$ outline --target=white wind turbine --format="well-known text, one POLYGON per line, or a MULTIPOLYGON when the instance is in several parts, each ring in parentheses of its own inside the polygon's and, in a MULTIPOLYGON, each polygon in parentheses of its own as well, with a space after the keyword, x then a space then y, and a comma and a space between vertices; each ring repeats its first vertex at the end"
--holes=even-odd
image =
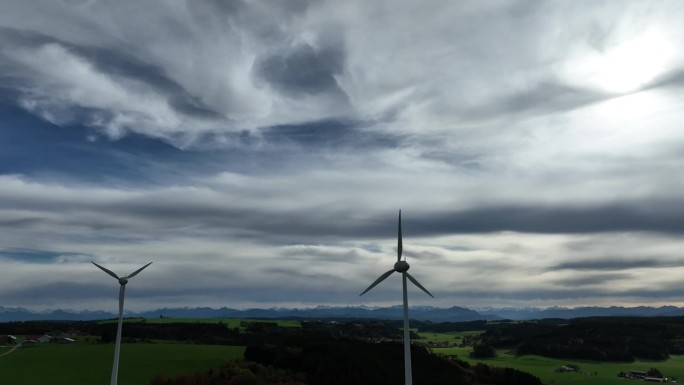
POLYGON ((360 295, 364 294, 370 290, 396 271, 402 274, 403 292, 403 326, 405 381, 405 385, 412 385, 411 355, 410 348, 409 319, 408 314, 407 285, 407 278, 419 288, 429 295, 434 298, 434 296, 426 289, 413 277, 408 273, 409 265, 406 261, 401 259, 402 255, 402 241, 401 218, 401 210, 399 211, 398 232, 398 244, 397 261, 392 269, 383 274, 364 291, 360 295))
POLYGON ((110 385, 117 385, 118 375, 119 358, 121 339, 122 329, 123 311, 125 287, 129 279, 135 276, 152 263, 152 262, 149 263, 127 276, 119 277, 118 275, 102 266, 91 261, 96 266, 119 281, 120 285, 119 300, 119 315, 116 339, 113 365, 110 385))

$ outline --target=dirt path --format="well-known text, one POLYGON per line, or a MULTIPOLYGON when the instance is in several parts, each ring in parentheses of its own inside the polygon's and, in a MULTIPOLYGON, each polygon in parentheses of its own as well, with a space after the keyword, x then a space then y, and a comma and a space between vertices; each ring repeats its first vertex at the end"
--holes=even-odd
POLYGON ((18 344, 13 347, 13 348, 6 352, 2 354, 0 354, 0 357, 7 355, 13 352, 18 348, 21 347, 21 344, 18 344))

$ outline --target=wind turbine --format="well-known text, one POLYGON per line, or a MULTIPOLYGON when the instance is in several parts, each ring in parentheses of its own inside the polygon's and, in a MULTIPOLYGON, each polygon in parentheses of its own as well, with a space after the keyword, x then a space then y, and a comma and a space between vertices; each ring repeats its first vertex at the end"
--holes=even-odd
POLYGON ((120 285, 119 298, 119 315, 116 339, 113 365, 110 385, 117 385, 120 347, 122 330, 123 311, 125 287, 128 282, 128 280, 136 275, 152 263, 151 262, 130 274, 128 276, 120 277, 115 273, 96 263, 91 261, 96 266, 119 281, 120 285))
POLYGON ((395 271, 402 274, 403 293, 403 326, 405 381, 405 385, 412 385, 411 355, 410 348, 410 341, 407 294, 407 278, 419 288, 429 295, 434 298, 434 296, 426 289, 412 276, 408 273, 409 265, 406 261, 401 259, 402 255, 402 239, 401 216, 401 210, 399 211, 398 230, 397 262, 394 265, 393 269, 388 271, 383 274, 365 290, 359 295, 361 296, 370 290, 391 275, 395 271))

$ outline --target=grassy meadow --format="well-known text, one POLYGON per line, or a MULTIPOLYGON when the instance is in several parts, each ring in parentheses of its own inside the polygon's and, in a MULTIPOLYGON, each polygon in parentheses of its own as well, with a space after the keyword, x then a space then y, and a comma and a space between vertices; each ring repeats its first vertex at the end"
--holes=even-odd
MULTIPOLYGON (((69 345, 52 343, 31 347, 23 347, 8 355, 0 357, 0 372, 4 379, 11 379, 7 384, 18 385, 40 385, 108 384, 110 379, 114 349, 114 344, 94 344, 78 343, 69 345)), ((134 344, 122 344, 119 373, 119 383, 129 385, 148 385, 152 377, 159 372, 169 375, 176 375, 183 372, 192 372, 214 368, 227 361, 242 358, 244 354, 244 347, 232 346, 181 344, 177 343, 167 344, 163 343, 149 344, 138 343, 134 344)), ((0 353, 6 350, 0 348, 0 353)))
MULTIPOLYGON (((650 361, 640 360, 630 363, 611 363, 591 361, 566 360, 556 359, 533 355, 517 356, 506 350, 497 350, 497 357, 489 359, 474 359, 469 357, 472 347, 450 347, 446 348, 432 348, 433 353, 454 356, 471 364, 481 362, 491 366, 502 367, 509 367, 530 373, 540 378, 545 385, 627 385, 638 381, 622 379, 617 376, 619 372, 627 372, 631 370, 647 371, 654 367, 659 369, 665 376, 677 378, 680 384, 684 379, 684 356, 673 356, 667 361, 650 361), (581 373, 562 373, 555 370, 560 367, 569 364, 575 364, 580 367, 581 373)), ((476 335, 481 332, 461 332, 459 333, 419 333, 427 339, 420 341, 437 342, 447 341, 459 345, 463 337, 476 335)))
MULTIPOLYGON (((517 356, 506 350, 497 350, 497 357, 489 359, 470 359, 471 346, 461 346, 464 342, 471 344, 482 331, 445 333, 418 332, 421 338, 415 342, 436 344, 447 343, 449 347, 431 348, 434 353, 449 356, 455 356, 471 364, 481 362, 491 366, 513 368, 538 376, 545 385, 630 385, 633 381, 617 377, 617 373, 632 370, 646 371, 653 367, 658 368, 665 376, 678 378, 679 382, 684 381, 684 356, 675 356, 665 361, 637 361, 630 363, 612 363, 571 360, 562 360, 533 355, 517 356), (580 366, 581 373, 562 373, 555 370, 568 363, 580 366)), ((10 354, 0 357, 0 372, 12 385, 65 384, 105 384, 109 382, 113 357, 114 345, 89 343, 84 337, 80 337, 78 343, 69 345, 49 344, 20 348, 10 354)), ((129 385, 148 385, 154 375, 161 373, 171 377, 184 372, 195 372, 217 367, 226 361, 243 358, 245 348, 237 346, 188 344, 172 341, 158 341, 154 343, 123 343, 118 383, 129 385)), ((168 323, 175 322, 198 323, 222 323, 231 328, 240 327, 241 319, 194 319, 164 318, 160 319, 146 319, 146 323, 168 323)), ((274 321, 284 327, 301 327, 300 321, 274 321)), ((0 354, 9 351, 10 347, 0 347, 0 354)), ((130 323, 141 319, 130 319, 130 323)))
MULTIPOLYGON (((114 344, 94 344, 86 341, 100 337, 79 337, 76 344, 42 344, 31 347, 22 347, 7 355, 0 357, 0 371, 5 378, 9 378, 12 385, 108 384, 110 379, 114 349, 114 344)), ((245 347, 236 346, 188 344, 175 341, 154 340, 154 343, 122 343, 119 376, 119 383, 129 385, 148 385, 154 375, 160 373, 170 376, 174 376, 183 372, 193 372, 215 368, 229 360, 243 358, 245 347)), ((129 318, 124 322, 143 322, 152 324, 169 323, 224 323, 226 327, 245 329, 241 326, 241 321, 268 322, 275 322, 282 327, 301 327, 300 321, 234 319, 218 318, 129 318)), ((10 350, 9 346, 0 346, 0 355, 10 350)), ((117 323, 116 319, 103 321, 101 323, 117 323)))
POLYGON ((462 343, 464 338, 467 338, 480 335, 484 331, 475 331, 453 332, 445 333, 423 332, 418 332, 418 330, 412 330, 417 332, 422 339, 416 342, 425 343, 441 343, 445 342, 458 345, 462 343))

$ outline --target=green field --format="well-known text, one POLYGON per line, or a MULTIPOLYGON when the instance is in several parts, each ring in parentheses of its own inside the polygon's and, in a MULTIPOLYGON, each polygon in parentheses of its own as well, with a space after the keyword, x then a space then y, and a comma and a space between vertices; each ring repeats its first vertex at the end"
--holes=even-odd
MULTIPOLYGON (((462 347, 436 348, 430 349, 435 353, 447 355, 455 355, 460 359, 473 364, 481 362, 491 366, 502 367, 509 367, 530 373, 540 378, 544 384, 551 385, 611 385, 615 384, 628 385, 634 381, 618 378, 617 373, 632 370, 646 371, 654 367, 659 369, 665 376, 678 378, 678 383, 684 383, 684 356, 675 356, 665 361, 636 361, 632 363, 611 363, 590 361, 562 360, 549 358, 533 355, 517 356, 506 350, 497 350, 497 358, 487 359, 473 359, 469 357, 472 347, 462 347), (574 364, 579 365, 582 373, 562 373, 554 370, 566 364, 574 364)), ((464 337, 480 335, 483 331, 468 331, 466 332, 440 333, 419 332, 419 335, 425 339, 418 340, 422 343, 433 343, 448 342, 459 346, 464 337)))
MULTIPOLYGON (((631 363, 612 363, 570 360, 560 360, 533 355, 517 356, 506 350, 498 350, 496 359, 473 359, 469 357, 472 347, 458 347, 464 340, 479 335, 481 331, 433 333, 420 332, 420 343, 436 343, 447 342, 454 347, 431 349, 438 354, 454 356, 472 364, 479 362, 498 367, 509 367, 530 373, 538 377, 547 385, 629 385, 635 381, 618 378, 617 373, 632 370, 646 371, 653 367, 658 368, 665 376, 677 378, 679 383, 684 383, 684 356, 675 356, 665 361, 638 361, 631 363), (568 363, 580 366, 581 373, 560 373, 555 370, 568 363)), ((0 374, 13 385, 66 384, 105 384, 109 382, 114 348, 113 344, 92 344, 79 337, 79 342, 72 345, 48 344, 31 347, 23 347, 0 358, 0 374)), ((236 346, 186 344, 168 341, 161 341, 156 343, 123 344, 122 349, 119 376, 120 383, 128 385, 148 385, 151 378, 159 372, 172 377, 183 372, 195 372, 217 367, 226 361, 243 357, 245 348, 236 346)), ((188 322, 216 323, 221 322, 230 327, 239 327, 241 319, 197 319, 166 318, 162 319, 146 319, 150 323, 188 322)), ((274 321, 283 327, 297 327, 302 325, 297 321, 274 321)), ((0 347, 0 354, 8 351, 10 347, 0 347)), ((140 322, 140 319, 132 319, 128 322, 140 322)))
POLYGON ((464 337, 469 337, 481 335, 482 331, 465 331, 463 332, 435 333, 429 332, 418 332, 419 336, 423 338, 416 342, 427 343, 438 343, 447 342, 451 344, 461 344, 464 337))
POLYGON ((479 362, 498 367, 509 367, 530 373, 540 378, 545 385, 620 385, 638 384, 638 381, 622 379, 616 376, 620 372, 626 372, 630 370, 646 371, 654 367, 659 369, 665 376, 677 378, 679 384, 684 378, 684 356, 675 356, 665 361, 636 361, 632 363, 610 363, 590 361, 562 360, 543 357, 534 355, 516 356, 505 350, 497 350, 497 358, 487 359, 472 359, 468 356, 472 349, 468 347, 463 348, 455 347, 451 348, 440 348, 432 349, 435 353, 449 355, 456 355, 461 359, 472 364, 479 362), (554 369, 567 364, 574 364, 579 365, 582 373, 559 373, 554 369))
MULTIPOLYGON (((0 382, 15 385, 43 385, 108 384, 110 380, 114 348, 114 344, 90 344, 78 343, 73 345, 47 344, 31 347, 23 347, 8 355, 0 357, 0 372, 3 378, 0 382)), ((192 372, 214 368, 227 361, 242 358, 244 354, 244 347, 215 345, 160 344, 122 344, 119 374, 119 383, 129 385, 148 385, 152 377, 159 372, 172 376, 184 372, 192 372)))

